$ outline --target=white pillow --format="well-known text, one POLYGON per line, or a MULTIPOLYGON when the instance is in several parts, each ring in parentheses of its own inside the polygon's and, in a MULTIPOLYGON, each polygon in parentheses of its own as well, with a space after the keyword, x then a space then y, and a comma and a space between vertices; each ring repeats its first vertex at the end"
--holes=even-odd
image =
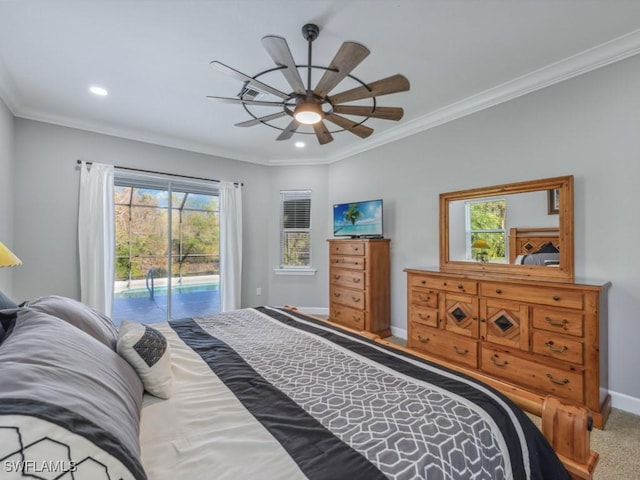
POLYGON ((165 337, 160 331, 146 325, 124 320, 119 329, 117 344, 117 353, 123 357, 136 371, 142 382, 146 391, 155 396, 166 399, 171 395, 173 382, 171 370, 171 362, 169 346, 165 337))

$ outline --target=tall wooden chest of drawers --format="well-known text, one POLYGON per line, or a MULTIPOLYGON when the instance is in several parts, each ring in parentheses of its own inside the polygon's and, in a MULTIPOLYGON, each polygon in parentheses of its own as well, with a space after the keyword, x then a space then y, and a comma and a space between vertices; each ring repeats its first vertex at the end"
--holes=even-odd
POLYGON ((497 277, 476 276, 406 268, 408 276, 408 347, 453 365, 459 366, 480 377, 497 379, 510 391, 512 386, 544 397, 549 394, 587 406, 591 410, 596 427, 602 428, 610 411, 607 375, 607 283, 593 285, 497 277))
POLYGON ((389 239, 329 239, 330 257, 330 267, 329 271, 330 281, 330 312, 329 319, 334 322, 357 330, 371 332, 383 337, 390 336, 390 306, 389 302, 390 264, 389 239))

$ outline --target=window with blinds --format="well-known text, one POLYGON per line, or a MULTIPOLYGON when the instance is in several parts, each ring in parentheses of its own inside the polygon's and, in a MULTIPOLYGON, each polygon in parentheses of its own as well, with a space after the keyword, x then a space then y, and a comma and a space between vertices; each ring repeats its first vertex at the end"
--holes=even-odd
POLYGON ((307 268, 311 266, 311 190, 299 190, 297 191, 281 191, 280 238, 280 268, 307 268))

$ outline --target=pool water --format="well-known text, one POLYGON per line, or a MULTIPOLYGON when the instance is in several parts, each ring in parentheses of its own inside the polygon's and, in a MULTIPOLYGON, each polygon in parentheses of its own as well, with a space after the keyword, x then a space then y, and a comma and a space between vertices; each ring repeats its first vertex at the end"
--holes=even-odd
MULTIPOLYGON (((197 293, 214 291, 219 290, 219 284, 215 283, 211 283, 207 284, 181 285, 172 285, 172 295, 187 293, 197 293)), ((137 288, 124 290, 113 295, 115 299, 140 298, 145 298, 150 296, 150 291, 146 288, 137 288)), ((158 286, 154 288, 154 295, 161 296, 167 296, 167 286, 158 286)))

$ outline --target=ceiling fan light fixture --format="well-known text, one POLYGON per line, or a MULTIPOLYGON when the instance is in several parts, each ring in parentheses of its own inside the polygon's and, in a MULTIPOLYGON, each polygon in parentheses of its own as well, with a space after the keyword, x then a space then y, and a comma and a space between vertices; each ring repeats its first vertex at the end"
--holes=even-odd
POLYGON ((308 102, 302 102, 294 109, 294 117, 299 123, 307 125, 311 125, 319 122, 322 118, 322 111, 320 105, 316 103, 308 102))

